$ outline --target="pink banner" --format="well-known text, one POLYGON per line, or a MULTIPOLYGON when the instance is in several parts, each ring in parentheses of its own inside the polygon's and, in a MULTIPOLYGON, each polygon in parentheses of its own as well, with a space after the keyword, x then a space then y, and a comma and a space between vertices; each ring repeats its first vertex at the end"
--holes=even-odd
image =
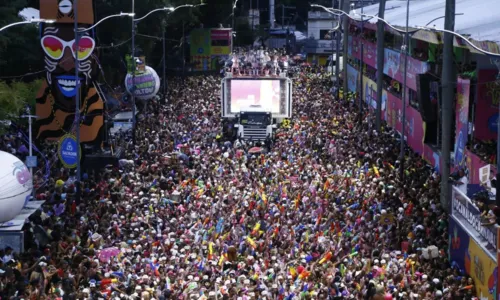
POLYGON ((466 79, 458 78, 457 83, 457 92, 456 115, 456 124, 454 156, 454 162, 455 166, 463 166, 465 163, 465 148, 468 141, 468 131, 469 109, 470 80, 466 79))
POLYGON ((211 40, 229 40, 231 31, 229 30, 222 30, 212 29, 211 32, 211 40))
POLYGON ((378 67, 377 66, 376 53, 377 51, 376 46, 377 45, 370 42, 365 41, 358 37, 353 37, 352 40, 352 56, 358 59, 361 59, 361 41, 363 44, 363 59, 365 64, 369 65, 374 68, 378 67))
MULTIPOLYGON (((385 74, 402 83, 404 82, 404 71, 405 55, 401 55, 400 52, 389 49, 384 49, 384 74, 385 74)), ((407 86, 411 89, 415 91, 417 90, 417 84, 416 75, 425 73, 430 69, 427 63, 413 58, 408 56, 407 75, 407 86)))
MULTIPOLYGON (((487 165, 487 163, 483 161, 480 157, 470 151, 470 150, 466 149, 465 151, 467 168, 469 172, 469 184, 480 184, 480 182, 479 169, 487 165)), ((491 170, 495 175, 496 173, 496 167, 493 165, 491 165, 491 170)))
POLYGON ((424 153, 423 155, 425 160, 439 173, 441 169, 441 162, 439 153, 435 152, 431 147, 426 144, 424 144, 424 153))
MULTIPOLYGON (((406 114, 405 118, 406 120, 405 135, 408 144, 414 151, 423 155, 424 153, 424 145, 423 141, 425 136, 424 123, 419 112, 408 104, 406 107, 406 114)), ((402 128, 402 101, 398 98, 389 92, 387 94, 388 101, 386 114, 388 125, 400 132, 402 128)))
POLYGON ((500 86, 495 81, 499 70, 493 69, 495 70, 479 70, 477 82, 477 91, 474 128, 474 137, 480 140, 497 140, 497 134, 498 107, 500 99, 500 86))

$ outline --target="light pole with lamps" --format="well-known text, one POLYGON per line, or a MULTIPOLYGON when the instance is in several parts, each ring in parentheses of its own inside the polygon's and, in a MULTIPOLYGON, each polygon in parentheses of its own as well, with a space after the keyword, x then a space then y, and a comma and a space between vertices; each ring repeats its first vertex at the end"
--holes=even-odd
POLYGON ((81 86, 79 75, 79 62, 78 53, 79 55, 80 34, 91 30, 97 26, 104 21, 112 18, 119 17, 123 17, 125 16, 132 17, 135 15, 132 13, 123 13, 111 15, 104 18, 100 20, 92 26, 83 29, 79 29, 78 24, 78 6, 77 4, 78 0, 74 0, 73 6, 74 8, 74 22, 75 42, 76 48, 74 57, 75 59, 75 72, 76 84, 75 107, 75 116, 74 120, 75 132, 75 136, 77 145, 76 149, 77 163, 77 175, 76 173, 77 180, 77 184, 76 203, 79 204, 80 202, 81 190, 81 166, 80 161, 81 157, 80 138, 80 99, 81 95, 80 84, 81 86))
MULTIPOLYGON (((133 20, 132 39, 132 50, 133 70, 135 71, 135 24, 143 20, 152 14, 156 12, 165 11, 163 12, 171 13, 166 15, 168 16, 179 8, 189 7, 191 8, 205 5, 205 3, 195 4, 197 5, 188 4, 182 5, 175 7, 164 7, 152 10, 142 17, 133 20)), ((162 36, 163 58, 163 96, 166 97, 166 54, 165 39, 166 29, 165 31, 166 23, 166 19, 162 24, 162 36)), ((135 102, 136 101, 132 101, 133 105, 133 126, 135 131, 135 102)), ((133 89, 135 86, 135 72, 132 75, 132 83, 133 89)), ((135 100, 134 93, 133 91, 131 96, 135 100)))
POLYGON ((233 53, 234 47, 233 45, 234 43, 233 39, 235 34, 235 27, 234 29, 235 23, 235 10, 238 0, 235 0, 233 5, 232 8, 232 17, 231 40, 231 53, 233 53))
MULTIPOLYGON (((408 28, 408 23, 409 17, 408 13, 409 9, 409 0, 407 0, 407 15, 406 30, 402 30, 393 26, 387 21, 382 18, 375 16, 369 16, 367 17, 375 18, 385 23, 392 29, 397 32, 403 33, 408 36, 405 36, 405 42, 410 35, 420 30, 424 30, 435 31, 450 34, 460 38, 467 43, 470 47, 479 52, 488 56, 500 58, 500 54, 484 50, 478 47, 473 43, 466 37, 458 33, 451 30, 445 29, 429 28, 427 26, 436 20, 444 17, 436 18, 428 22, 426 26, 416 26, 417 30, 409 31, 408 28)), ((350 18, 353 18, 348 14, 339 10, 327 8, 323 6, 315 4, 310 5, 314 7, 319 7, 333 14, 346 15, 350 18)), ((500 122, 497 122, 497 128, 498 134, 497 139, 497 161, 498 167, 500 170, 500 146, 498 143, 500 140, 500 122)), ((497 189, 500 189, 500 173, 497 173, 497 189)), ((498 193, 496 199, 496 204, 500 207, 500 193, 498 193)), ((442 194, 442 202, 447 202, 448 200, 446 196, 448 192, 446 191, 444 197, 442 194)), ((453 6, 453 12, 449 13, 453 17, 457 15, 462 15, 462 13, 455 14, 453 6)), ((405 65, 407 65, 408 56, 406 54, 405 59, 405 65)), ((448 178, 443 178, 442 181, 443 182, 448 180, 448 178)), ((405 126, 405 120, 403 119, 402 125, 405 126)), ((404 143, 404 140, 402 137, 401 142, 404 143)), ((403 144, 401 149, 404 149, 404 144, 403 144)), ((500 104, 499 106, 499 112, 500 110, 500 104)), ((405 133, 402 131, 402 135, 405 133)), ((441 155, 447 155, 446 153, 441 155)), ((405 110, 403 108, 403 113, 405 110)))
MULTIPOLYGON (((37 117, 36 115, 32 115, 29 105, 26 109, 26 115, 22 115, 21 117, 24 118, 28 118, 29 126, 28 131, 29 129, 29 155, 30 159, 33 159, 33 155, 32 130, 32 119, 36 119, 37 117)), ((31 174, 32 180, 34 180, 33 175, 33 169, 34 165, 32 165, 33 161, 32 160, 28 166, 31 174)), ((33 184, 32 195, 32 199, 35 200, 36 190, 35 192, 35 187, 33 184)))
POLYGON ((45 23, 50 24, 55 22, 55 20, 45 19, 29 19, 31 20, 17 22, 9 24, 1 28, 0 27, 0 32, 11 27, 17 26, 19 25, 30 24, 37 23, 35 24, 41 23, 45 23))

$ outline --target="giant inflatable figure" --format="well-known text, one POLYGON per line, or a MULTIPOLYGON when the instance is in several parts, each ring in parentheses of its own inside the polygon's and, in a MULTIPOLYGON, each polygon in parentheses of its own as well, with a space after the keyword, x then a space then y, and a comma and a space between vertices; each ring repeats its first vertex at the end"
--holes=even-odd
MULTIPOLYGON (((55 23, 41 25, 41 44, 45 57, 46 79, 36 99, 36 113, 38 117, 36 124, 36 138, 42 140, 57 140, 61 137, 74 131, 76 126, 80 126, 80 137, 82 143, 98 143, 101 138, 101 131, 103 127, 103 112, 104 106, 103 101, 97 92, 94 81, 97 76, 94 31, 89 31, 81 34, 79 45, 75 45, 74 20, 74 13, 73 0, 40 0, 40 18, 57 20, 55 23), (80 92, 80 110, 81 118, 77 125, 74 118, 76 109, 75 100, 76 95, 75 56, 78 60, 80 73, 79 78, 81 87, 80 92)), ((94 16, 92 0, 78 0, 78 22, 81 29, 90 27, 94 22, 94 16)))

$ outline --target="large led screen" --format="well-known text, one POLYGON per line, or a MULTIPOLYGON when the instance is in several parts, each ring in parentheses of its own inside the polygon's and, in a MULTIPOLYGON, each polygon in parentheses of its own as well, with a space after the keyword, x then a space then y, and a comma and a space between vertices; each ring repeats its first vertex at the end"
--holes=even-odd
POLYGON ((263 110, 276 114, 280 114, 280 107, 281 89, 279 80, 231 80, 230 100, 231 99, 230 113, 236 114, 240 112, 240 109, 254 105, 258 105, 262 106, 263 110))

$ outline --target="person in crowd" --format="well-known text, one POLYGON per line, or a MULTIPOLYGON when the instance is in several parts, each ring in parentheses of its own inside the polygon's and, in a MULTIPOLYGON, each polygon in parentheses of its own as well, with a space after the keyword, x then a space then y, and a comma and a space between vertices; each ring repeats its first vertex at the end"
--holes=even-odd
MULTIPOLYGON (((353 102, 333 98, 329 91, 329 78, 319 67, 301 67, 294 77, 294 116, 276 130, 276 138, 262 145, 253 141, 225 139, 220 114, 220 81, 212 76, 194 77, 169 82, 169 103, 162 105, 155 100, 148 102, 140 113, 133 143, 124 135, 113 138, 125 148, 125 156, 119 166, 111 166, 99 171, 84 170, 81 183, 73 181, 70 173, 53 163, 50 175, 45 179, 42 172, 37 178, 37 198, 46 201, 42 210, 33 215, 26 226, 33 240, 26 248, 26 254, 12 254, 12 248, 2 253, 3 261, 0 267, 0 299, 358 299, 474 299, 474 283, 448 262, 448 217, 439 200, 439 178, 421 157, 407 149, 404 181, 399 176, 399 145, 396 141, 396 132, 385 125, 381 132, 368 132, 369 125, 366 117, 361 122, 353 102), (76 203, 76 184, 81 184, 81 201, 76 203)), ((4 144, 14 141, 4 139, 4 144)))

